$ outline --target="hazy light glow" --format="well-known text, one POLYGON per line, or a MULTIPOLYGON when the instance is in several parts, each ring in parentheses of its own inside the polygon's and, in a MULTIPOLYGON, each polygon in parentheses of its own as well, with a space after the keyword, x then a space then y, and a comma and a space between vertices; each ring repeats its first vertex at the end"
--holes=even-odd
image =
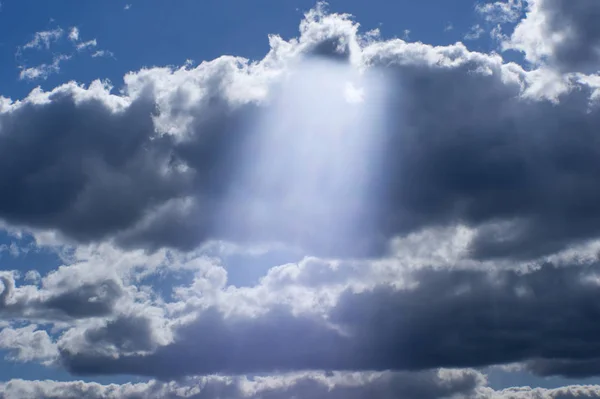
POLYGON ((384 81, 373 73, 360 72, 350 65, 332 61, 312 60, 298 67, 280 88, 254 129, 240 161, 240 184, 233 188, 223 214, 224 226, 245 237, 256 241, 273 240, 267 235, 275 233, 276 238, 299 247, 319 248, 322 253, 334 252, 346 245, 361 245, 358 239, 366 221, 370 219, 367 215, 375 204, 370 203, 374 193, 369 192, 369 182, 378 171, 377 147, 381 137, 385 95, 384 81))

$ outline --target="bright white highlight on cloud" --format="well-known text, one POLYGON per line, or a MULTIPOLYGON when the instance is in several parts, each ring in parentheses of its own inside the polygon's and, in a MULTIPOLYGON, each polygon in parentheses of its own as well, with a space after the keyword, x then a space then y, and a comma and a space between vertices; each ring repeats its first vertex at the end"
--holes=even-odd
POLYGON ((244 232, 250 237, 254 234, 259 238, 263 230, 279 230, 286 243, 302 248, 304 244, 315 240, 314 233, 323 230, 328 232, 317 237, 325 253, 346 242, 352 236, 357 238, 368 217, 364 212, 377 206, 370 202, 375 195, 369 186, 378 173, 378 153, 380 149, 386 102, 385 79, 376 71, 361 72, 352 65, 335 61, 310 59, 292 70, 275 92, 265 110, 249 128, 251 133, 241 153, 246 158, 239 160, 240 185, 233 188, 230 196, 222 210, 225 229, 244 232))

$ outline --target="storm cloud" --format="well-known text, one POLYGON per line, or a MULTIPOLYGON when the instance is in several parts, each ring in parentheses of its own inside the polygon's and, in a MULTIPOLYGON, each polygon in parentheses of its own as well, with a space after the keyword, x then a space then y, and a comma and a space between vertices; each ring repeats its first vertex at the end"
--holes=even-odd
MULTIPOLYGON (((474 258, 506 257, 533 258, 558 251, 571 244, 597 237, 600 193, 594 179, 599 169, 596 132, 600 122, 600 110, 591 103, 595 88, 589 82, 526 71, 515 64, 504 64, 501 57, 470 52, 461 44, 441 48, 398 40, 365 42, 357 32, 357 25, 344 17, 313 14, 304 21, 298 45, 273 37, 271 52, 258 63, 226 56, 191 69, 150 69, 127 75, 123 94, 111 94, 98 82, 88 89, 69 84, 47 93, 36 91, 19 103, 5 104, 0 116, 3 177, 0 182, 6 194, 0 203, 0 214, 7 222, 33 228, 53 229, 80 243, 109 239, 125 247, 192 249, 213 238, 243 243, 277 241, 302 247, 310 254, 338 256, 371 256, 383 254, 388 239, 432 226, 463 224, 483 228, 473 244, 474 258), (278 101, 271 93, 281 83, 287 67, 292 73, 301 59, 316 57, 383 74, 389 86, 386 102, 362 105, 385 109, 384 131, 372 133, 380 144, 364 156, 376 162, 375 177, 365 186, 372 210, 361 215, 355 224, 363 226, 360 239, 346 236, 340 243, 323 229, 315 215, 302 220, 303 234, 292 229, 294 218, 306 217, 277 207, 291 182, 282 181, 280 187, 261 200, 249 185, 238 184, 244 151, 251 153, 252 125, 278 101), (263 216, 248 227, 246 219, 256 199, 279 217, 263 216), (243 200, 236 207, 233 218, 224 218, 223 205, 234 189, 243 200), (326 26, 319 23, 324 18, 332 22, 326 26)), ((356 217, 355 207, 338 207, 342 218, 356 217)), ((299 108, 289 111, 298 117, 307 110, 299 108)), ((280 176, 292 175, 282 163, 280 176)), ((290 161, 310 163, 309 158, 290 161)))

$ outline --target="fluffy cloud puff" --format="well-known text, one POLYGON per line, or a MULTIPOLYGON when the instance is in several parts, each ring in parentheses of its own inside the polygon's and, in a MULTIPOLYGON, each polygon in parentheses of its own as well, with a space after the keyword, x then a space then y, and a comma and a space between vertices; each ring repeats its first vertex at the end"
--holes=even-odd
MULTIPOLYGON (((288 41, 271 36, 271 51, 258 63, 226 56, 191 69, 149 69, 127 75, 121 94, 110 94, 107 87, 97 82, 87 89, 70 83, 48 92, 35 91, 22 101, 4 101, 0 116, 1 168, 0 185, 8 194, 0 202, 0 216, 11 224, 54 230, 80 242, 110 239, 126 247, 190 249, 215 238, 240 242, 277 241, 299 246, 311 254, 347 256, 382 254, 389 238, 432 226, 464 223, 474 226, 494 225, 482 230, 473 247, 473 257, 536 257, 597 236, 598 194, 592 174, 598 169, 595 132, 600 122, 598 108, 589 104, 595 89, 589 80, 562 77, 539 71, 526 72, 515 64, 504 64, 498 56, 470 52, 461 44, 441 48, 398 40, 384 41, 358 35, 358 26, 346 16, 328 15, 319 10, 310 12, 301 25, 301 38, 288 41), (295 165, 309 165, 312 159, 292 150, 268 191, 257 193, 254 184, 239 182, 256 130, 256 121, 279 106, 276 88, 300 76, 306 61, 318 57, 350 68, 384 73, 389 90, 385 103, 370 104, 368 95, 360 107, 378 107, 386 112, 374 150, 355 159, 361 164, 376 164, 375 177, 363 185, 370 208, 352 205, 353 197, 342 197, 343 190, 316 203, 336 203, 322 209, 324 214, 337 214, 340 220, 351 218, 361 227, 360 238, 329 233, 317 213, 298 212, 285 196, 294 186, 295 165), (230 198, 244 198, 231 208, 222 209, 230 198)), ((294 121, 303 119, 307 110, 302 103, 289 110, 294 121)), ((306 98, 325 96, 317 90, 306 98)), ((325 124, 332 120, 319 116, 325 124)))
MULTIPOLYGON (((597 21, 600 16, 600 3, 595 0, 582 0, 578 1, 560 0, 527 0, 527 15, 516 27, 505 47, 523 51, 527 60, 537 64, 546 62, 564 72, 597 72, 600 59, 600 30, 597 21)), ((487 6, 490 12, 500 9, 505 11, 504 15, 510 15, 510 11, 514 11, 514 2, 510 0, 506 2, 498 2, 496 6, 487 6)))

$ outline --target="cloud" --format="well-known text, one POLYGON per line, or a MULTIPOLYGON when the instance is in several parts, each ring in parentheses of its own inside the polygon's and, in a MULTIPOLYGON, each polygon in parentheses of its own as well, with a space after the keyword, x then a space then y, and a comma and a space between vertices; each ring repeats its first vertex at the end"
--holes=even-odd
MULTIPOLYGON (((287 42, 272 36, 270 53, 258 63, 226 56, 191 68, 151 68, 128 74, 121 94, 112 94, 100 82, 87 89, 70 83, 48 92, 36 91, 24 100, 6 107, 0 118, 3 127, 1 164, 5 170, 19 171, 0 178, 0 186, 11 186, 11 195, 0 201, 0 216, 9 223, 34 228, 52 229, 81 242, 111 239, 126 247, 193 249, 210 239, 217 238, 243 243, 254 240, 293 243, 316 255, 381 255, 388 239, 427 227, 464 223, 482 229, 472 251, 474 257, 534 257, 563 249, 569 244, 593 238, 598 234, 595 184, 584 176, 595 168, 594 131, 599 122, 597 108, 590 108, 591 88, 586 82, 540 70, 527 72, 497 56, 471 52, 460 44, 440 48, 399 40, 362 42, 355 24, 344 16, 319 14, 316 10, 303 21, 301 38, 287 42), (339 60, 350 69, 362 66, 384 71, 393 90, 387 100, 395 111, 388 114, 376 153, 379 180, 372 179, 362 191, 372 193, 361 216, 352 202, 336 207, 336 219, 362 218, 354 223, 363 225, 361 244, 341 235, 329 234, 316 215, 285 211, 282 194, 292 189, 295 163, 280 167, 278 181, 286 189, 264 193, 268 197, 236 205, 226 224, 220 215, 231 193, 232 181, 242 175, 242 161, 256 121, 277 108, 276 87, 290 81, 284 77, 301 69, 297 63, 308 56, 339 60), (261 206, 261 200, 273 212, 249 222, 243 216, 258 211, 244 207, 261 206), (588 203, 584 214, 568 193, 579 192, 577 204, 588 203), (44 147, 45 156, 23 157, 22 152, 37 153, 44 147), (576 129, 577 141, 565 135, 576 129), (44 140, 50 135, 56 138, 53 144, 44 140)), ((256 198, 255 186, 240 187, 239 197, 256 198)), ((290 117, 302 120, 303 108, 289 109, 290 117)), ((300 164, 302 158, 290 148, 288 158, 300 164)), ((335 123, 324 114, 322 123, 335 123)), ((363 101, 366 111, 374 101, 363 101)))
POLYGON ((62 54, 54 57, 51 64, 43 64, 33 67, 25 68, 27 67, 22 67, 19 77, 22 80, 27 80, 46 79, 49 75, 57 73, 60 71, 60 64, 65 61, 71 59, 71 56, 62 54))
POLYGON ((79 28, 77 27, 72 27, 69 33, 68 37, 70 41, 74 42, 78 42, 79 40, 79 34, 80 36, 79 28))
POLYGON ((17 286, 13 277, 9 276, 1 276, 2 288, 0 310, 0 318, 15 319, 54 321, 111 315, 118 300, 122 299, 125 294, 120 278, 109 273, 100 273, 88 275, 83 275, 81 266, 76 266, 62 267, 41 279, 41 288, 31 285, 17 286))
POLYGON ((42 48, 49 49, 52 42, 59 40, 63 36, 64 32, 61 28, 56 28, 56 29, 45 31, 36 32, 34 35, 32 40, 21 47, 23 49, 38 49, 42 48))
POLYGON ((56 346, 45 330, 38 330, 36 325, 29 325, 25 327, 14 329, 5 327, 0 332, 0 348, 7 349, 11 352, 9 359, 22 362, 37 361, 50 361, 57 357, 58 353, 56 346))
POLYGON ((219 376, 196 378, 180 383, 162 383, 155 381, 143 383, 117 385, 113 384, 109 385, 78 381, 71 382, 11 380, 0 385, 0 399, 65 399, 86 397, 92 399, 135 399, 149 397, 169 399, 215 399, 219 398, 262 399, 306 398, 323 399, 356 399, 368 397, 376 399, 389 399, 401 397, 407 399, 439 399, 451 397, 481 399, 523 399, 542 398, 555 399, 596 398, 600 397, 598 386, 574 385, 553 389, 548 389, 524 387, 501 390, 494 390, 486 386, 485 376, 473 370, 441 370, 422 373, 336 373, 330 374, 310 373, 269 377, 242 378, 219 376))
POLYGON ((320 373, 310 373, 273 377, 256 377, 252 379, 232 377, 210 377, 193 379, 182 384, 166 384, 153 381, 145 383, 118 385, 103 385, 92 383, 12 380, 0 386, 1 399, 23 399, 34 398, 38 399, 96 398, 129 399, 146 397, 202 399, 232 398, 249 399, 281 399, 290 397, 324 399, 371 397, 381 399, 402 397, 408 399, 439 399, 456 395, 471 395, 484 383, 484 376, 472 370, 456 371, 442 370, 420 373, 338 373, 327 375, 320 373))
POLYGON ((479 24, 475 24, 477 25, 472 26, 470 30, 464 37, 465 40, 476 40, 480 38, 485 32, 485 31, 479 24))
POLYGON ((149 68, 127 74, 120 92, 100 80, 86 87, 71 82, 48 91, 36 89, 21 101, 0 100, 0 190, 0 218, 12 229, 22 228, 57 247, 66 264, 25 284, 15 272, 1 273, 0 318, 10 321, 3 343, 15 359, 56 360, 55 365, 79 375, 135 374, 165 380, 184 380, 199 375, 237 375, 197 379, 204 388, 220 377, 230 382, 207 393, 165 382, 104 387, 98 384, 12 381, 3 385, 5 397, 136 397, 153 396, 314 397, 529 397, 568 397, 589 388, 491 391, 479 372, 461 370, 438 372, 439 368, 463 368, 515 363, 539 375, 594 375, 598 373, 597 326, 599 205, 597 131, 600 121, 597 101, 600 85, 593 76, 565 74, 547 67, 527 70, 496 55, 469 51, 462 43, 436 47, 397 39, 384 41, 377 33, 361 34, 349 15, 327 14, 321 5, 302 21, 298 39, 269 38, 270 52, 257 62, 229 56, 179 68, 149 68), (301 261, 271 268, 256 285, 228 286, 226 261, 207 257, 206 246, 221 241, 236 247, 282 245, 308 255, 301 261), (163 296, 155 277, 160 269, 169 273, 184 270, 192 276, 163 296), (305 373, 269 392, 252 384, 283 379, 282 372, 305 373), (30 342, 38 346, 36 357, 23 349, 30 342), (276 374, 247 381, 243 374, 276 374), (49 323, 52 333, 37 328, 49 323))
MULTIPOLYGON (((62 365, 75 374, 134 374, 169 380, 192 375, 269 373, 308 370, 424 370, 442 367, 475 367, 520 362, 529 370, 544 375, 584 375, 577 363, 597 363, 600 353, 596 351, 594 305, 598 300, 597 278, 600 268, 597 263, 544 265, 528 271, 497 269, 486 272, 483 267, 462 269, 421 267, 411 269, 410 259, 370 264, 358 264, 307 259, 299 264, 290 264, 271 269, 258 286, 242 288, 228 287, 215 266, 205 269, 188 290, 178 289, 175 294, 176 302, 167 305, 172 335, 166 338, 164 321, 129 316, 65 334, 58 342, 62 365), (560 371, 543 371, 539 365, 559 361, 565 365, 560 371)), ((595 375, 596 368, 588 368, 586 376, 595 375)))
POLYGON ((486 21, 494 23, 514 23, 521 17, 523 9, 523 0, 507 0, 505 1, 499 1, 487 3, 481 3, 476 5, 476 11, 482 15, 483 15, 486 21))
MULTIPOLYGON (((527 60, 535 64, 541 64, 546 63, 564 72, 578 72, 591 73, 599 71, 597 66, 600 61, 600 28, 596 22, 600 16, 600 4, 594 0, 571 1, 567 0, 527 0, 527 12, 525 18, 520 21, 509 40, 503 45, 507 49, 514 49, 523 52, 527 60)), ((508 3, 502 7, 511 7, 508 3)))
POLYGON ((86 49, 92 48, 97 46, 97 40, 95 39, 93 39, 88 41, 79 43, 75 46, 78 51, 82 51, 86 49))
POLYGON ((110 57, 114 58, 114 54, 110 51, 106 50, 100 50, 93 52, 91 56, 92 58, 103 57, 110 57))
MULTIPOLYGON (((20 72, 19 77, 22 80, 30 80, 47 79, 50 75, 55 74, 60 72, 60 67, 62 63, 73 58, 73 54, 60 54, 54 55, 51 63, 44 63, 32 67, 28 67, 24 64, 19 65, 20 72)), ((75 26, 70 29, 67 38, 78 53, 86 51, 93 51, 90 56, 93 58, 108 56, 114 57, 111 51, 105 50, 94 50, 98 44, 97 39, 82 41, 79 28, 75 26)), ((40 49, 44 46, 47 51, 51 43, 60 41, 65 34, 61 27, 54 30, 39 32, 36 33, 33 40, 17 49, 17 58, 21 57, 24 49, 40 49)))

